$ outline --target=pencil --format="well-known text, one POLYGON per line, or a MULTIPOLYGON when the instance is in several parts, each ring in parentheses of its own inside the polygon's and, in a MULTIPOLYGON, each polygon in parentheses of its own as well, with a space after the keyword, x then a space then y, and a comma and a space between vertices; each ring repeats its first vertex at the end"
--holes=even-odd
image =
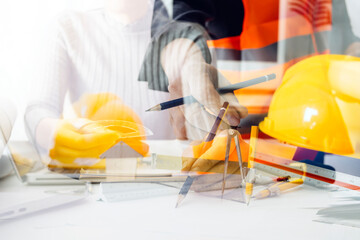
POLYGON ((228 93, 244 88, 254 85, 271 80, 276 78, 276 74, 275 73, 271 73, 273 74, 266 75, 249 80, 242 82, 230 85, 218 89, 216 90, 220 93, 228 93))
POLYGON ((248 161, 248 168, 249 170, 246 179, 245 191, 246 199, 246 204, 249 205, 250 199, 252 195, 253 189, 253 185, 255 178, 254 164, 256 143, 258 135, 258 128, 257 126, 253 126, 251 127, 250 140, 249 148, 248 161))
MULTIPOLYGON (((263 76, 246 81, 240 83, 234 84, 224 87, 217 89, 218 92, 224 94, 222 93, 227 93, 232 92, 236 90, 248 87, 257 84, 271 80, 276 78, 276 74, 273 74, 275 73, 263 76)), ((187 96, 185 97, 176 99, 161 103, 154 106, 146 110, 147 111, 160 111, 179 106, 184 104, 188 104, 193 103, 198 101, 192 96, 187 96)))
POLYGON ((229 106, 229 104, 228 102, 224 102, 223 106, 220 109, 218 116, 217 116, 215 121, 213 125, 211 130, 210 130, 209 134, 206 139, 205 142, 209 142, 213 140, 216 135, 216 133, 222 121, 223 117, 224 117, 229 106))
POLYGON ((146 110, 147 111, 159 111, 164 110, 178 106, 185 104, 189 104, 198 101, 192 96, 187 96, 185 97, 176 99, 161 103, 154 106, 146 110))
POLYGON ((178 195, 178 199, 175 207, 176 209, 179 205, 185 198, 190 189, 192 184, 194 180, 194 177, 192 177, 188 176, 183 185, 178 195))
POLYGON ((283 192, 294 188, 299 186, 303 184, 304 180, 300 178, 296 179, 295 179, 288 182, 279 182, 272 185, 266 189, 263 190, 256 194, 254 197, 258 199, 265 198, 270 196, 274 196, 279 194, 283 192))
MULTIPOLYGON (((229 104, 228 102, 224 102, 222 107, 221 107, 218 115, 207 137, 205 141, 207 145, 208 144, 211 144, 210 143, 214 138, 216 135, 216 133, 222 121, 223 117, 224 117, 229 106, 229 104)), ((188 176, 183 185, 178 195, 178 199, 175 207, 176 209, 185 198, 190 189, 195 177, 188 176)))

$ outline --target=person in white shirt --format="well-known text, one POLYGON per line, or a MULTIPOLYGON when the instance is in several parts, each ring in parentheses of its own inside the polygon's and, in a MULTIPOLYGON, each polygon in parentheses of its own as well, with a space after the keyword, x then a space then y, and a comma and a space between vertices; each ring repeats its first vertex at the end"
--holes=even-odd
MULTIPOLYGON (((161 1, 134 0, 130 1, 122 0, 105 0, 104 9, 81 13, 77 12, 67 13, 61 17, 50 45, 44 68, 44 73, 42 77, 41 91, 35 100, 28 105, 25 116, 26 125, 30 135, 35 142, 49 150, 52 146, 56 127, 61 119, 65 95, 68 91, 72 103, 77 102, 84 94, 101 93, 111 93, 116 95, 139 116, 143 124, 154 132, 153 138, 157 139, 188 138, 197 128, 203 137, 211 126, 214 116, 205 111, 201 104, 213 113, 217 113, 221 106, 223 101, 215 90, 217 78, 217 71, 211 64, 211 56, 206 44, 206 33, 198 26, 193 24, 179 23, 168 19, 161 1), (167 111, 149 113, 144 111, 159 103, 191 94, 201 103, 187 109, 178 108, 167 111)), ((242 117, 246 116, 246 109, 234 106, 229 109, 228 120, 231 125, 237 125, 242 117)))

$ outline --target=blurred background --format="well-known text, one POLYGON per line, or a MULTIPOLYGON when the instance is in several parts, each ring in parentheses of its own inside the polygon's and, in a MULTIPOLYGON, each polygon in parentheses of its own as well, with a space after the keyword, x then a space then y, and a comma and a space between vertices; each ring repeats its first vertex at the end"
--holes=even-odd
MULTIPOLYGON (((67 10, 75 10, 84 11, 99 8, 103 5, 103 0, 53 0, 49 1, 45 0, 0 0, 0 96, 11 100, 17 109, 17 118, 13 129, 12 136, 12 140, 26 140, 26 136, 23 119, 24 111, 28 100, 33 92, 37 79, 36 75, 39 68, 38 64, 39 58, 42 54, 42 47, 46 41, 47 33, 58 15, 67 10)), ((172 0, 163 0, 167 7, 171 5, 172 0)))
MULTIPOLYGON (((102 6, 102 0, 54 0, 50 1, 42 0, 1 0, 0 5, 0 96, 6 98, 11 99, 17 108, 17 117, 12 136, 13 140, 22 140, 26 139, 23 121, 23 116, 25 107, 28 100, 34 91, 37 79, 36 75, 39 69, 38 62, 39 58, 42 54, 43 47, 49 29, 55 21, 57 15, 67 10, 75 10, 84 11, 98 8, 102 6)), ((345 0, 348 13, 353 34, 358 37, 360 36, 360 18, 357 11, 360 7, 360 1, 356 0, 345 0)), ((173 0, 163 0, 171 14, 173 0)), ((282 50, 280 45, 279 51, 282 50)))

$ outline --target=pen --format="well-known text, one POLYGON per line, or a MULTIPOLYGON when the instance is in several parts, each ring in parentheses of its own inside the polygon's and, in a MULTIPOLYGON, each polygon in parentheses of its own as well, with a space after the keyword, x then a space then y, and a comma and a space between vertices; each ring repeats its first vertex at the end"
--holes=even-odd
MULTIPOLYGON (((206 143, 204 146, 204 147, 212 141, 216 135, 217 130, 220 125, 223 118, 224 117, 229 106, 229 104, 228 102, 224 102, 214 123, 205 141, 206 143)), ((188 176, 183 185, 178 195, 178 199, 175 207, 176 209, 179 205, 185 198, 187 194, 190 189, 195 177, 188 176)))
POLYGON ((287 182, 279 182, 272 185, 266 189, 265 189, 261 191, 255 195, 255 198, 259 199, 264 198, 271 196, 279 195, 280 193, 285 191, 299 186, 302 184, 303 184, 304 180, 300 178, 298 178, 287 182))
MULTIPOLYGON (((230 85, 225 87, 219 88, 216 90, 220 93, 227 93, 232 92, 235 90, 241 89, 247 87, 260 83, 268 81, 276 78, 276 74, 273 74, 275 73, 263 76, 246 81, 239 83, 230 85)), ((180 105, 193 103, 198 101, 192 96, 187 96, 185 97, 176 99, 161 103, 154 106, 146 110, 147 111, 159 111, 168 109, 174 107, 180 106, 180 105)))
POLYGON ((255 156, 255 151, 256 143, 258 135, 258 128, 257 126, 253 126, 251 127, 250 140, 249 148, 248 163, 248 168, 249 170, 247 175, 246 178, 245 192, 246 198, 246 204, 249 205, 250 199, 252 195, 253 190, 253 186, 255 178, 254 162, 255 156))

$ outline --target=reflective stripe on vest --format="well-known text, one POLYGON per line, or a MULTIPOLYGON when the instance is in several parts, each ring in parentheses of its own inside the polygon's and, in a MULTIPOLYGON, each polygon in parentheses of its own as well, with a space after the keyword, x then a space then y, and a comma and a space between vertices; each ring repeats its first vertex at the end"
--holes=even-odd
POLYGON ((220 71, 231 83, 235 83, 245 81, 252 78, 276 72, 277 78, 269 82, 259 84, 248 88, 234 91, 240 103, 248 108, 249 112, 255 114, 267 112, 273 93, 280 84, 284 71, 297 62, 310 56, 329 52, 329 47, 326 40, 331 29, 331 0, 292 0, 282 1, 280 5, 278 0, 243 0, 245 12, 243 26, 243 31, 240 36, 236 36, 215 40, 208 41, 208 46, 216 52, 217 64, 220 71))

